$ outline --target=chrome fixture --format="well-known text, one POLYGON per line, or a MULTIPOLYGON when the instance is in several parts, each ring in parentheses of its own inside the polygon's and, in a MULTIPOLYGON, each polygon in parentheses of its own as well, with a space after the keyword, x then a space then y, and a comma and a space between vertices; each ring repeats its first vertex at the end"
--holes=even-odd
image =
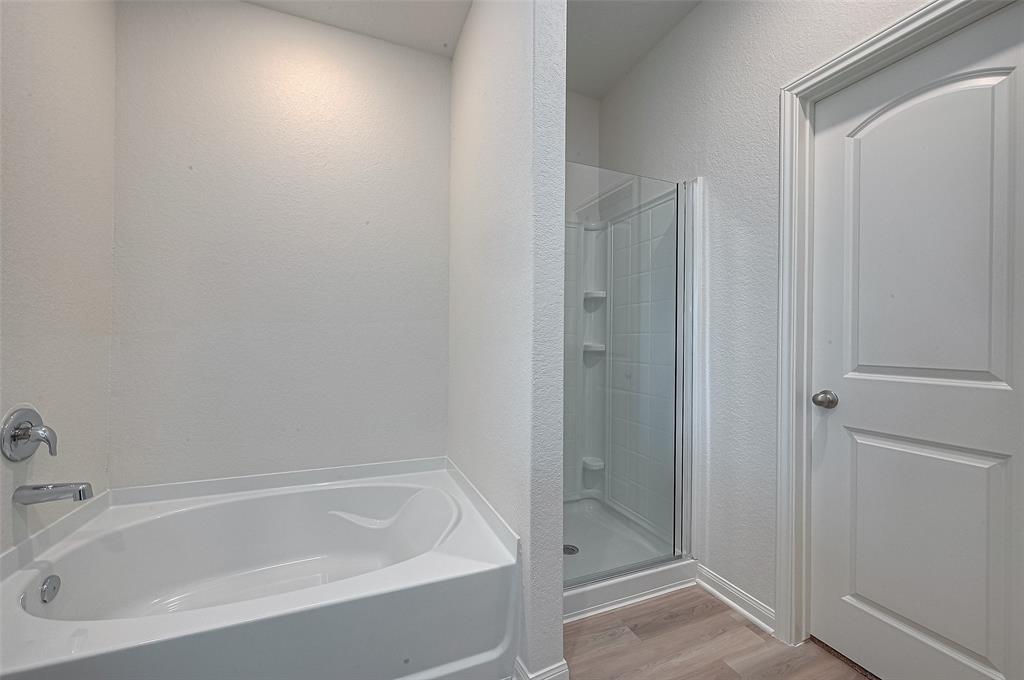
POLYGON ((69 499, 77 501, 84 501, 93 497, 93 492, 91 484, 87 482, 75 482, 73 483, 62 483, 31 485, 24 485, 17 488, 14 493, 13 500, 16 504, 29 505, 46 502, 69 499))
MULTIPOLYGON (((44 425, 40 413, 30 406, 22 406, 14 409, 6 416, 0 429, 0 448, 7 459, 16 462, 27 459, 34 454, 40 443, 45 443, 51 456, 56 456, 58 452, 57 435, 55 431, 44 425)), ((87 482, 20 485, 13 494, 13 502, 22 505, 29 505, 46 502, 69 499, 77 501, 84 501, 93 497, 93 490, 91 484, 87 482)))
POLYGON ((61 580, 58 575, 53 574, 46 577, 43 581, 40 588, 40 598, 43 604, 47 604, 57 597, 61 584, 61 580))
POLYGON ((58 452, 58 444, 56 432, 43 424, 42 416, 33 408, 25 406, 14 409, 6 416, 0 429, 0 449, 5 457, 10 461, 17 462, 27 459, 34 454, 40 443, 46 443, 51 456, 56 456, 58 452))
POLYGON ((839 403, 839 399, 835 392, 828 390, 822 390, 813 395, 811 400, 814 405, 827 409, 833 409, 837 407, 839 403))

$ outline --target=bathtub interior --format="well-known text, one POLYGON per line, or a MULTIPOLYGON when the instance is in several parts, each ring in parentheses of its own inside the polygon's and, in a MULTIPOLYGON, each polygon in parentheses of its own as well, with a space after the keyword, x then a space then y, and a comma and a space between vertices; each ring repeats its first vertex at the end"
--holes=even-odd
POLYGON ((145 617, 233 603, 331 583, 381 569, 411 559, 432 550, 446 539, 460 520, 459 504, 445 491, 432 487, 372 484, 266 494, 207 503, 163 513, 79 543, 44 566, 37 563, 37 576, 25 591, 32 593, 51 572, 63 579, 59 597, 45 606, 38 597, 21 598, 25 611, 37 617, 75 621, 145 617))

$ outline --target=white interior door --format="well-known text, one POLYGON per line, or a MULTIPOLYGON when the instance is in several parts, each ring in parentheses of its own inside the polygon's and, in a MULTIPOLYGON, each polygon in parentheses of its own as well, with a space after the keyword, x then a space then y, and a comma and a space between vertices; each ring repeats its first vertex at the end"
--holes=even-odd
POLYGON ((814 116, 813 389, 835 391, 839 406, 814 408, 812 422, 811 561, 811 633, 886 680, 971 680, 985 678, 1024 680, 1024 276, 1024 16, 1024 2, 1018 2, 817 103, 814 116))

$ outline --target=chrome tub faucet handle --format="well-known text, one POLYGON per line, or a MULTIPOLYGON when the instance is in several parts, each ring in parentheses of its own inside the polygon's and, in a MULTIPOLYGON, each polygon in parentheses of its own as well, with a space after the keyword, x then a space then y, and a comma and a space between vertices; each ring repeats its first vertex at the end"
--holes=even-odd
POLYGON ((51 428, 44 424, 41 416, 33 407, 23 406, 14 409, 5 417, 0 431, 0 449, 5 457, 12 462, 22 461, 30 457, 34 454, 40 443, 45 443, 51 456, 56 456, 58 452, 58 440, 57 433, 51 428))

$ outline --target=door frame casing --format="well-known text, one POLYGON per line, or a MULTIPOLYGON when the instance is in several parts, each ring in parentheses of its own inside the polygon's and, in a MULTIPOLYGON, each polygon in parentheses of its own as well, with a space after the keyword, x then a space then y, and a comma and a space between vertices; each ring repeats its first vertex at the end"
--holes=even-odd
POLYGON ((776 616, 775 636, 790 644, 798 644, 810 636, 810 409, 812 353, 813 194, 814 108, 819 101, 1006 6, 1014 0, 935 0, 855 47, 782 88, 780 99, 780 162, 779 241, 780 247, 777 476, 776 616))

